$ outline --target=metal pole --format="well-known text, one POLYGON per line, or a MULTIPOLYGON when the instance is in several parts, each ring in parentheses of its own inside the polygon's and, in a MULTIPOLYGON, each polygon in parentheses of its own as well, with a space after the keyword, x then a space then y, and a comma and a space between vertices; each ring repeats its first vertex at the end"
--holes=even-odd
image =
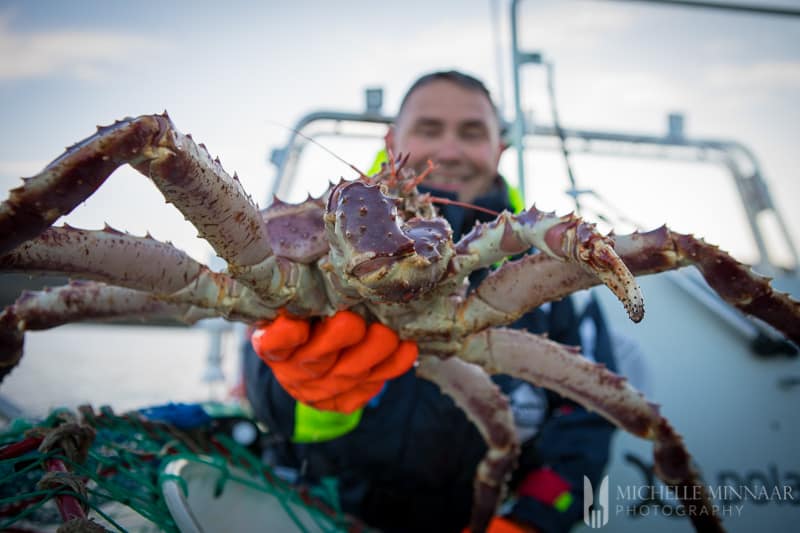
POLYGON ((498 111, 503 118, 506 112, 506 102, 505 98, 506 94, 503 65, 503 56, 501 42, 501 36, 499 7, 498 0, 492 0, 490 8, 491 10, 493 34, 495 53, 495 60, 497 67, 497 72, 498 88, 497 99, 498 111))
POLYGON ((513 82, 514 110, 514 119, 512 131, 512 142, 517 155, 518 181, 518 188, 524 202, 526 200, 526 191, 523 138, 525 134, 525 122, 521 104, 520 85, 520 77, 519 72, 521 64, 517 28, 517 16, 518 0, 512 0, 511 11, 511 31, 513 66, 512 64, 513 82))

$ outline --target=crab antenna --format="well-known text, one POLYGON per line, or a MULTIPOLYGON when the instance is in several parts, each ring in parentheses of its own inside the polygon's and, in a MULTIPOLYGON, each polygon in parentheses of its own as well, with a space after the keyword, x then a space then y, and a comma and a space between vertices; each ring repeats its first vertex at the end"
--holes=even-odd
POLYGON ((444 204, 457 206, 482 212, 486 213, 490 215, 495 216, 499 215, 499 213, 490 209, 479 206, 465 202, 458 201, 429 195, 432 203, 444 204))

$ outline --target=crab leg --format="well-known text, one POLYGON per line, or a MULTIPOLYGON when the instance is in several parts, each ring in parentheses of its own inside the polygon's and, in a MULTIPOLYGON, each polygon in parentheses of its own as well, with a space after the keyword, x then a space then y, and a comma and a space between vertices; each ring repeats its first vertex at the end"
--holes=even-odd
POLYGON ((572 213, 558 218, 555 214, 538 211, 535 206, 519 215, 514 215, 504 212, 494 221, 476 226, 472 231, 461 239, 456 246, 458 268, 465 273, 488 266, 511 255, 526 252, 533 246, 556 259, 577 265, 607 285, 622 302, 631 320, 638 322, 643 318, 644 310, 642 294, 633 276, 614 250, 612 239, 602 236, 594 229, 594 225, 586 223, 572 213))
POLYGON ((144 292, 92 282, 73 282, 66 286, 37 292, 26 292, 12 305, 4 309, 0 315, 0 381, 17 364, 22 355, 24 332, 28 330, 42 330, 77 321, 118 318, 175 319, 190 325, 201 319, 217 316, 214 311, 185 304, 168 303, 144 292))
POLYGON ((475 425, 488 445, 487 454, 478 466, 475 479, 473 507, 470 523, 470 531, 484 531, 495 512, 501 498, 505 483, 515 465, 519 452, 519 445, 514 429, 513 417, 506 398, 481 368, 454 357, 444 359, 429 356, 421 358, 416 374, 437 384, 445 394, 449 395, 475 425))
POLYGON ((166 114, 123 119, 107 127, 99 127, 97 133, 67 149, 65 153, 51 163, 39 174, 26 180, 22 186, 12 190, 8 199, 0 207, 0 253, 4 253, 40 234, 60 216, 68 213, 93 193, 117 167, 127 163, 152 179, 170 203, 174 204, 211 244, 219 256, 235 265, 252 265, 264 260, 271 252, 265 229, 256 207, 235 176, 231 177, 222 168, 218 160, 212 160, 204 146, 195 144, 191 137, 178 132, 166 114))
MULTIPOLYGON (((770 324, 796 343, 800 344, 800 304, 788 295, 773 290, 767 278, 760 276, 718 248, 692 236, 676 233, 663 226, 652 231, 615 237, 615 250, 635 275, 651 274, 693 265, 697 267, 711 287, 729 304, 770 324)), ((543 254, 534 254, 505 264, 486 279, 461 306, 459 317, 466 331, 478 331, 487 327, 510 323, 527 311, 549 301, 554 301, 574 292, 597 285, 597 279, 574 264, 563 264, 543 254)))
POLYGON ((577 349, 564 346, 524 331, 493 327, 468 337, 459 356, 465 360, 481 366, 488 372, 509 374, 554 391, 579 403, 633 434, 654 441, 655 472, 667 483, 678 488, 677 493, 686 507, 692 511, 691 517, 698 531, 721 531, 721 525, 714 514, 706 491, 690 463, 690 458, 682 439, 659 413, 657 406, 649 402, 623 378, 581 356, 577 349))
POLYGON ((213 272, 170 244, 162 243, 149 236, 137 237, 107 227, 101 231, 87 231, 66 226, 62 228, 48 228, 38 237, 19 246, 0 258, 0 271, 16 271, 41 274, 60 274, 95 280, 132 289, 151 292, 163 299, 213 309, 223 316, 236 316, 250 321, 273 317, 276 311, 266 306, 251 290, 224 274, 213 272))

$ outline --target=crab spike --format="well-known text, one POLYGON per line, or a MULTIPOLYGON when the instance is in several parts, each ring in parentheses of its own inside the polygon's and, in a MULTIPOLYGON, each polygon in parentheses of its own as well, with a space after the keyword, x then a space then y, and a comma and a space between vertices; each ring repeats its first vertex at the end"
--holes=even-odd
POLYGON ((407 153, 401 156, 402 158, 399 166, 402 167, 406 165, 410 157, 410 152, 407 153))
POLYGON ((395 163, 395 157, 391 148, 387 148, 387 154, 390 171, 390 176, 388 182, 389 187, 392 188, 394 187, 397 181, 397 171, 395 163))
POLYGON ((124 232, 116 229, 109 225, 108 223, 104 222, 104 227, 102 231, 106 233, 114 234, 119 235, 123 235, 126 233, 124 232))

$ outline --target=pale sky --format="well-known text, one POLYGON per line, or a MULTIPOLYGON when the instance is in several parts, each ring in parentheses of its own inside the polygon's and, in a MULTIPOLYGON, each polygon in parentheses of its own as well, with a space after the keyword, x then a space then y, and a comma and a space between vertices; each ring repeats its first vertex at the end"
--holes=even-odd
MULTIPOLYGON (((67 146, 118 118, 167 110, 179 129, 207 145, 263 206, 275 170, 267 161, 269 150, 285 142, 289 132, 276 124, 290 125, 312 110, 361 111, 364 87, 383 86, 386 113, 394 113, 407 86, 422 72, 455 67, 484 78, 496 96, 510 103, 509 2, 484 0, 424 2, 414 0, 389 6, 366 1, 226 2, 0 1, 0 12, 0 185, 5 190, 18 185, 18 177, 35 174, 67 146), (492 5, 499 6, 499 36, 492 33, 492 5), (503 82, 499 81, 495 39, 501 43, 503 82)), ((737 14, 606 0, 529 1, 521 3, 521 41, 525 49, 542 51, 555 65, 559 110, 564 127, 650 134, 664 134, 668 112, 684 112, 688 136, 735 139, 749 146, 759 158, 774 197, 800 248, 800 180, 796 179, 800 161, 800 19, 737 14)), ((633 217, 653 227, 666 221, 683 231, 693 230, 750 260, 749 240, 726 174, 693 166, 575 156, 578 185, 595 188, 633 217)), ((165 203, 153 185, 131 170, 117 172, 102 189, 66 219, 73 225, 94 229, 106 222, 117 228, 170 241, 203 261, 210 249, 194 238, 196 231, 165 203)), ((554 196, 564 189, 563 161, 555 154, 540 154, 530 161, 529 198, 542 208, 566 210, 570 203, 554 196)), ((542 69, 530 66, 523 71, 524 104, 538 123, 551 123, 542 69)), ((351 172, 332 158, 328 161, 331 180, 351 172)), ((515 179, 513 153, 504 158, 502 169, 515 179)), ((796 0, 763 4, 800 7, 796 0)), ((369 166, 368 156, 356 165, 369 166)))

